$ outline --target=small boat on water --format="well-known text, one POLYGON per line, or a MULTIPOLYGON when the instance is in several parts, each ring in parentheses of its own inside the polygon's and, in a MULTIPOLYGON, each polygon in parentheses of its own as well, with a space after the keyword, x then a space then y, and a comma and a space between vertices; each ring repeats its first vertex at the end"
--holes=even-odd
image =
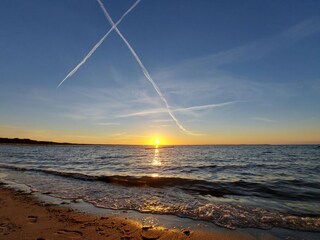
POLYGON ((157 149, 170 148, 174 148, 174 146, 158 146, 154 147, 146 147, 145 150, 152 150, 157 149))

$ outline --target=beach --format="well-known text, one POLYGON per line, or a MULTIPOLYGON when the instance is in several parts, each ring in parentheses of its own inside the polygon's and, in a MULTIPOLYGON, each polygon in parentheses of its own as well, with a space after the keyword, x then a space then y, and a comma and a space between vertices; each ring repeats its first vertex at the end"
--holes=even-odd
MULTIPOLYGON (((144 226, 137 222, 129 219, 109 216, 99 216, 91 214, 81 213, 67 206, 58 205, 53 203, 40 201, 30 194, 12 189, 2 185, 0 189, 0 239, 35 239, 39 240, 50 239, 119 239, 123 240, 128 239, 141 239, 145 240, 160 239, 227 239, 235 239, 246 240, 255 239, 253 236, 235 231, 233 233, 213 232, 200 231, 196 229, 169 229, 158 226, 144 226)), ((274 239, 270 235, 260 239, 274 239)))

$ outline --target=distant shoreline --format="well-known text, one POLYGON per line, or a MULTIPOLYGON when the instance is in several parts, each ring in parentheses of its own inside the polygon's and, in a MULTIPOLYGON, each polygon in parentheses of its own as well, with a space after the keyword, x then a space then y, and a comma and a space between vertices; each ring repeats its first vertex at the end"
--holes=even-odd
POLYGON ((44 141, 40 141, 28 139, 12 138, 0 138, 0 144, 10 144, 27 145, 86 145, 88 144, 83 144, 69 143, 65 142, 61 143, 60 142, 44 141))

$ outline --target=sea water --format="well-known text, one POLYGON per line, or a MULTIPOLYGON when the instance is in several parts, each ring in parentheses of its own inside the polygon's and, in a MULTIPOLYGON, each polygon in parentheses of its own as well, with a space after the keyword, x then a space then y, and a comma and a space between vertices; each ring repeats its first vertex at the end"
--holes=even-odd
POLYGON ((314 145, 294 146, 273 146, 269 145, 249 146, 178 146, 171 148, 162 148, 148 149, 144 146, 88 145, 50 145, 46 146, 20 145, 0 145, 0 175, 2 180, 25 184, 35 191, 62 198, 73 199, 81 199, 98 207, 110 209, 135 210, 144 213, 168 214, 211 222, 217 225, 229 228, 245 228, 252 227, 266 229, 276 227, 300 230, 320 231, 320 148, 314 145))

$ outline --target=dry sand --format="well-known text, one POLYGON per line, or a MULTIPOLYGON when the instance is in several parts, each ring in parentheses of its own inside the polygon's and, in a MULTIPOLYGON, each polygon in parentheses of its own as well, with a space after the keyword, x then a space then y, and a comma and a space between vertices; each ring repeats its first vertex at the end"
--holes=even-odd
POLYGON ((107 217, 109 216, 102 217, 78 212, 67 207, 42 202, 38 200, 31 194, 21 192, 1 186, 0 189, 0 239, 31 239, 35 240, 64 239, 92 239, 97 240, 101 239, 128 240, 135 240, 133 239, 145 240, 160 239, 158 240, 183 239, 217 239, 221 240, 226 239, 235 239, 239 240, 250 239, 254 239, 252 236, 234 231, 234 233, 215 233, 195 230, 181 230, 161 228, 162 227, 143 226, 137 222, 125 218, 107 217))

